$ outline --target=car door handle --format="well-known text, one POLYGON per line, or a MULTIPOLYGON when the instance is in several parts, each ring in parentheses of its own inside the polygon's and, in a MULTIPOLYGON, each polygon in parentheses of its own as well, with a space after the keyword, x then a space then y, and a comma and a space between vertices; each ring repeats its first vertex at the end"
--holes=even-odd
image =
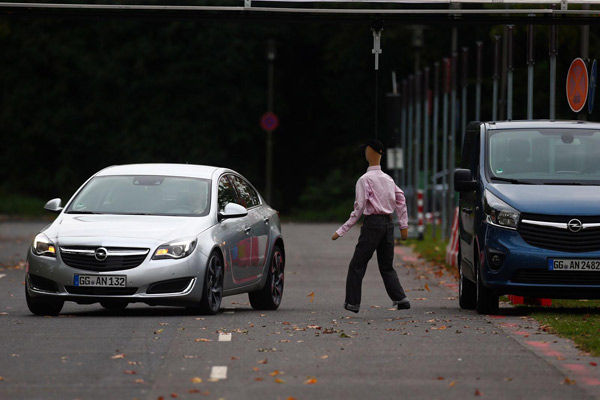
POLYGON ((244 232, 245 230, 246 234, 249 234, 251 232, 252 228, 248 226, 249 227, 244 227, 244 232))
POLYGON ((462 208, 462 210, 464 213, 471 214, 473 213, 473 209, 469 208, 462 208))
POLYGON ((265 224, 268 224, 269 223, 269 219, 270 218, 266 217, 264 219, 265 224))

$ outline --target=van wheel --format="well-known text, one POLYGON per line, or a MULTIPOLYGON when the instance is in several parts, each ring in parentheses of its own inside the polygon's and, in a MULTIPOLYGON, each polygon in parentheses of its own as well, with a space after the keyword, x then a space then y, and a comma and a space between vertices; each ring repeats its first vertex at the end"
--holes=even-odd
POLYGON ((476 288, 476 309, 479 314, 483 314, 494 315, 498 313, 499 309, 499 296, 490 289, 484 286, 481 276, 481 268, 479 265, 478 259, 476 257, 476 273, 477 277, 476 288))
POLYGON ((54 316, 59 314, 63 307, 64 301, 60 300, 56 300, 50 297, 46 296, 37 296, 33 297, 29 295, 27 288, 25 288, 25 292, 27 305, 29 309, 33 314, 41 316, 54 316))
POLYGON ((477 300, 477 291, 476 284, 464 276, 463 271, 461 260, 459 255, 458 265, 459 273, 459 305, 461 309, 475 309, 477 300))
POLYGON ((282 252, 278 246, 274 246, 273 254, 268 271, 267 279, 263 289, 249 293, 249 300, 253 309, 260 310, 274 310, 278 308, 282 300, 284 283, 284 265, 285 261, 282 252))

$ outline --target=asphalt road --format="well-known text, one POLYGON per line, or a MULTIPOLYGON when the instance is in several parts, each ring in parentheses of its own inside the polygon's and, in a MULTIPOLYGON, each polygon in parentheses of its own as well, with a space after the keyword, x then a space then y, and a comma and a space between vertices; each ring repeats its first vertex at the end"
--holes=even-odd
POLYGON ((536 323, 505 304, 500 317, 491 318, 458 309, 455 280, 437 268, 415 258, 406 247, 397 247, 396 268, 413 305, 409 311, 392 310, 373 259, 363 283, 363 304, 359 315, 343 310, 346 269, 358 235, 358 226, 335 243, 329 239, 336 225, 286 224, 283 228, 287 249, 286 280, 283 303, 278 311, 260 312, 252 310, 245 295, 224 298, 222 313, 212 317, 192 316, 176 308, 133 305, 121 312, 109 312, 97 305, 81 306, 68 302, 59 317, 35 317, 28 312, 24 297, 22 260, 32 235, 45 224, 0 223, 0 351, 0 399, 168 399, 172 398, 251 399, 368 399, 399 398, 422 399, 459 399, 475 397, 502 399, 577 399, 600 398, 600 360, 581 353, 569 342, 544 332, 536 323))

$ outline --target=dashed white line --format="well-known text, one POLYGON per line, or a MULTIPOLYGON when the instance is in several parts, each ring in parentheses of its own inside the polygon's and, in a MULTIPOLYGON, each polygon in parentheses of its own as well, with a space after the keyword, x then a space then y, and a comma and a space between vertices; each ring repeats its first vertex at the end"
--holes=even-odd
POLYGON ((230 342, 232 339, 232 334, 230 333, 221 333, 220 332, 218 341, 221 342, 230 342))
POLYGON ((228 378, 227 377, 227 371, 228 367, 226 366, 213 366, 211 371, 210 378, 211 379, 215 379, 219 380, 228 378))

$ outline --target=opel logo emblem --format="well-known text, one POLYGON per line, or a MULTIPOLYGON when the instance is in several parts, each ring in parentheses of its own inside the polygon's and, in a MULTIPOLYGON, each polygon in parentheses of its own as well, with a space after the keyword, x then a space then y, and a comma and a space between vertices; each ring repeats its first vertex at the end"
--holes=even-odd
POLYGON ((106 248, 101 247, 97 249, 96 250, 94 255, 97 261, 102 261, 106 260, 108 254, 107 254, 108 252, 106 248))
POLYGON ((582 223, 580 220, 576 219, 573 219, 569 221, 567 225, 569 230, 572 232, 579 232, 583 227, 582 223))

